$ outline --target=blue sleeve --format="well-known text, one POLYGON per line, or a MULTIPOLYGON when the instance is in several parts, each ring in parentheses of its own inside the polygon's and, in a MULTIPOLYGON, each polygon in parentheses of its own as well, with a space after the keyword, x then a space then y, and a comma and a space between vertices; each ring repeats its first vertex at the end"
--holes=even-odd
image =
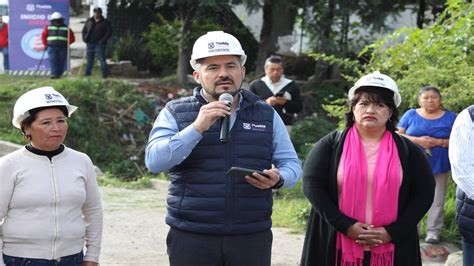
POLYGON ((409 122, 412 116, 414 111, 417 111, 414 109, 409 109, 403 114, 397 126, 398 128, 402 128, 406 130, 409 126, 410 122, 409 122))
POLYGON ((148 143, 145 152, 145 163, 148 169, 153 173, 157 173, 165 171, 182 162, 192 151, 202 138, 202 134, 197 131, 192 124, 180 131, 179 130, 176 121, 170 112, 165 108, 159 114, 150 133, 148 143))
POLYGON ((276 111, 274 112, 273 125, 273 156, 272 163, 279 169, 281 176, 285 179, 284 187, 290 188, 294 186, 302 176, 302 172, 301 161, 299 160, 286 128, 281 118, 276 111))

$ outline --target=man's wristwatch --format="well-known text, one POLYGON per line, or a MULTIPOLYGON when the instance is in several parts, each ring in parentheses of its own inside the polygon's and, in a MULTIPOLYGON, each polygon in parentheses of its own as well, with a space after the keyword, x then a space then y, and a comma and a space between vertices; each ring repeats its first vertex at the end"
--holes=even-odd
POLYGON ((280 174, 279 176, 279 181, 270 189, 279 189, 283 186, 285 181, 283 177, 280 174))

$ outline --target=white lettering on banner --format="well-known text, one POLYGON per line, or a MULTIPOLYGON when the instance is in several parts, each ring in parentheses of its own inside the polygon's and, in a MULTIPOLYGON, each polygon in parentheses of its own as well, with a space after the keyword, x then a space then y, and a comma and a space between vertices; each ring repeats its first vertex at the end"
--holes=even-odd
POLYGON ((41 5, 37 4, 36 7, 36 8, 41 9, 52 9, 52 6, 50 5, 41 5))
POLYGON ((21 14, 20 17, 21 20, 46 20, 46 15, 42 14, 21 14))

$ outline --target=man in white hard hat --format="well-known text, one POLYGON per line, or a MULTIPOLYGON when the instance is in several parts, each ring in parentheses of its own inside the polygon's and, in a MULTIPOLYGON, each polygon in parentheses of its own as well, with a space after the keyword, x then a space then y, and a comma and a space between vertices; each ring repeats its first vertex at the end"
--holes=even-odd
POLYGON ((272 189, 294 186, 302 174, 301 165, 281 119, 274 109, 251 92, 241 89, 242 81, 245 75, 246 56, 238 40, 230 34, 216 30, 199 37, 194 45, 190 63, 194 70, 193 77, 200 85, 194 89, 194 95, 169 102, 159 115, 150 134, 145 159, 147 167, 154 173, 168 171, 171 179, 167 201, 168 207, 166 221, 170 227, 167 242, 170 265, 270 265, 272 240, 271 224, 272 202, 272 189), (235 166, 251 169, 231 169, 235 166), (228 121, 230 130, 225 126, 228 121))
POLYGON ((61 13, 57 12, 53 12, 50 17, 50 25, 44 27, 42 34, 42 40, 43 44, 47 49, 49 59, 51 68, 51 79, 56 79, 60 78, 63 74, 67 67, 68 50, 68 46, 75 41, 75 37, 73 32, 64 22, 64 18, 61 13))
POLYGON ((280 56, 272 55, 266 59, 264 67, 265 72, 265 76, 259 79, 253 81, 250 85, 250 90, 271 105, 278 113, 284 122, 290 135, 291 133, 291 129, 295 115, 302 110, 302 99, 301 99, 299 86, 294 81, 289 79, 284 76, 283 60, 280 56))

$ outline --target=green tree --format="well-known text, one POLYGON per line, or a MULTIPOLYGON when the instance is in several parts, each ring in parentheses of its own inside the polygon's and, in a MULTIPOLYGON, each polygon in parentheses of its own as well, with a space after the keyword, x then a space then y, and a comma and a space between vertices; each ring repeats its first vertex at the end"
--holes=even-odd
POLYGON ((179 52, 178 56, 177 75, 178 82, 182 85, 187 85, 187 78, 189 62, 189 52, 192 47, 187 47, 189 38, 191 35, 191 29, 193 22, 197 15, 200 8, 204 8, 213 9, 219 6, 227 5, 229 1, 207 0, 198 1, 190 0, 157 0, 156 3, 157 6, 174 8, 177 12, 177 16, 180 21, 180 27, 178 48, 179 52))
MULTIPOLYGON (((358 60, 343 59, 321 54, 313 54, 316 60, 321 60, 340 67, 348 74, 346 78, 353 83, 358 77, 375 70, 379 70, 395 79, 399 87, 403 99, 401 109, 405 109, 416 105, 416 96, 421 86, 425 84, 430 84, 439 88, 443 96, 443 104, 445 108, 457 112, 474 103, 474 58, 473 54, 474 46, 474 4, 462 0, 448 0, 446 9, 440 15, 434 24, 423 29, 415 28, 403 28, 384 38, 372 44, 365 47, 358 56, 371 58, 366 65, 361 65, 358 60)), ((341 118, 346 110, 345 99, 339 99, 332 104, 324 105, 325 109, 333 116, 341 118)))
MULTIPOLYGON (((379 35, 393 29, 386 23, 390 22, 389 17, 396 18, 402 11, 409 10, 418 11, 420 27, 429 22, 424 16, 426 10, 431 10, 434 15, 443 7, 443 0, 419 0, 416 5, 413 1, 403 0, 390 0, 392 1, 380 0, 347 1, 339 0, 320 0, 318 1, 312 1, 308 8, 311 12, 305 15, 305 30, 308 32, 314 51, 336 56, 343 57, 355 56, 358 51, 375 40, 376 36, 381 36, 379 35)), ((330 74, 328 66, 324 64, 318 64, 315 70, 315 74, 316 80, 325 78, 330 74)))
POLYGON ((472 92, 474 87, 474 58, 473 54, 474 44, 474 4, 461 0, 447 0, 447 8, 438 18, 434 24, 423 29, 415 28, 404 28, 397 31, 393 34, 367 47, 362 51, 361 55, 370 53, 371 59, 364 72, 379 70, 392 76, 397 82, 404 100, 404 108, 416 105, 416 95, 420 87, 424 84, 430 84, 438 87, 444 96, 443 103, 444 107, 455 111, 459 111, 474 102, 474 96, 472 92))

